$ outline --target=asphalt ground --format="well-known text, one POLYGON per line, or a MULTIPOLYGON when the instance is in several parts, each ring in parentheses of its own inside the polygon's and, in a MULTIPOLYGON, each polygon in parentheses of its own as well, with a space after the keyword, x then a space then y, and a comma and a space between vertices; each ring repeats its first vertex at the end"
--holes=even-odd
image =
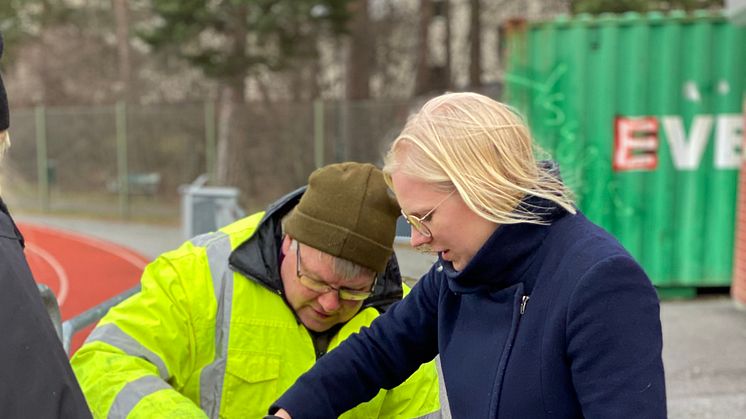
MULTIPOLYGON (((737 307, 728 295, 710 295, 689 300, 661 302, 661 319, 663 327, 664 350, 663 355, 665 369, 669 412, 669 418, 726 419, 746 417, 746 310, 737 307)), ((184 240, 179 227, 154 225, 132 224, 123 222, 99 221, 15 214, 16 218, 27 223, 34 223, 81 233, 123 245, 151 258, 155 257, 162 252, 176 247, 184 240)), ((397 250, 404 275, 411 276, 428 268, 429 261, 400 248, 397 250)))

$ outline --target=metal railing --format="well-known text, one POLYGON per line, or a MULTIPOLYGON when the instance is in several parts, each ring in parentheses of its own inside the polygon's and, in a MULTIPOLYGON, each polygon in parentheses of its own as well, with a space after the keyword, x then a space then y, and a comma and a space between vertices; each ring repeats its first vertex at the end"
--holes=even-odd
POLYGON ((57 299, 54 294, 48 286, 44 284, 37 284, 43 303, 52 322, 55 328, 58 338, 62 339, 62 328, 61 315, 57 299))
POLYGON ((57 300, 52 291, 45 284, 38 284, 38 288, 47 312, 62 343, 66 354, 70 355, 71 346, 74 335, 84 329, 88 326, 97 322, 114 306, 136 293, 140 291, 140 284, 121 293, 85 311, 70 319, 63 322, 61 320, 61 315, 57 300))
POLYGON ((134 287, 127 290, 89 309, 66 321, 61 324, 61 338, 65 352, 69 355, 72 340, 75 334, 88 326, 97 322, 114 306, 124 300, 140 291, 141 286, 139 284, 134 287))

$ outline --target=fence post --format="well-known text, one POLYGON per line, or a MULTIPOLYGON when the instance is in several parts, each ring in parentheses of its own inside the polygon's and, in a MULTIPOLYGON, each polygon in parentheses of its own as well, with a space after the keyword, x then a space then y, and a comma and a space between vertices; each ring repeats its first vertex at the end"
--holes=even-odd
POLYGON ((50 196, 48 172, 49 168, 47 152, 46 122, 45 107, 41 105, 35 107, 36 152, 37 162, 38 191, 41 208, 44 212, 50 211, 50 196))
POLYGON ((121 218, 128 219, 130 215, 129 200, 128 162, 128 157, 126 125, 127 125, 126 105, 124 101, 118 101, 115 108, 116 118, 116 126, 117 162, 119 185, 118 184, 120 213, 121 218))
POLYGON ((348 148, 349 140, 349 129, 350 107, 352 103, 348 100, 344 100, 340 102, 339 110, 337 116, 337 131, 335 134, 335 149, 334 154, 335 158, 335 162, 340 162, 349 160, 349 146, 348 148))
POLYGON ((211 100, 207 100, 204 108, 205 116, 205 142, 206 151, 205 149, 206 161, 206 172, 208 175, 210 180, 214 180, 216 174, 215 170, 216 148, 216 131, 215 108, 215 103, 211 100))
POLYGON ((316 99, 313 104, 314 116, 314 157, 315 167, 320 169, 324 164, 324 133, 325 129, 324 124, 324 104, 322 99, 316 99))

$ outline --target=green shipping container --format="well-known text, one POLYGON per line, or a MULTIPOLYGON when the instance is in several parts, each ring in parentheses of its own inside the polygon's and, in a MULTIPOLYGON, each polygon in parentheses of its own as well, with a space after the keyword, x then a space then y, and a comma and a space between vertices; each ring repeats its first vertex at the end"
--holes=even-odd
POLYGON ((589 217, 615 235, 640 262, 660 291, 689 294, 698 287, 727 286, 731 284, 738 172, 744 129, 741 102, 746 84, 746 28, 733 26, 720 14, 698 12, 693 14, 630 13, 622 15, 580 16, 544 22, 506 25, 505 57, 509 65, 505 77, 505 100, 527 116, 538 143, 559 162, 563 177, 576 193, 580 207, 589 217))

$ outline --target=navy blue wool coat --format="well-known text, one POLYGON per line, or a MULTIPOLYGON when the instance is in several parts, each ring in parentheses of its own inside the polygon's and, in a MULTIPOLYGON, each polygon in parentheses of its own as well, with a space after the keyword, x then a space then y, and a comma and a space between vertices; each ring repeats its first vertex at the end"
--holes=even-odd
POLYGON ((439 260, 412 290, 408 296, 355 337, 348 339, 337 349, 326 355, 274 405, 288 410, 295 419, 336 417, 342 412, 372 397, 379 387, 394 388, 420 365, 440 353, 450 408, 454 418, 666 418, 666 409, 659 302, 656 292, 643 270, 614 238, 579 213, 574 215, 553 207, 545 217, 551 225, 518 224, 500 226, 463 270, 456 272, 448 261, 439 260))

